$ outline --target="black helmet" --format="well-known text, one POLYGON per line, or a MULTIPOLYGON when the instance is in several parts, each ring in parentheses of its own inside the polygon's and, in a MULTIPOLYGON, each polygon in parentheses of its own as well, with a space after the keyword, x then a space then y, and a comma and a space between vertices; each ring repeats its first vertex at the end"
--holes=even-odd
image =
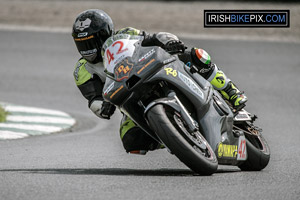
POLYGON ((113 35, 114 30, 114 26, 111 18, 104 11, 96 9, 91 9, 83 12, 78 15, 73 25, 72 35, 76 44, 77 48, 79 52, 86 60, 90 62, 95 63, 102 61, 101 53, 101 49, 103 44, 106 40, 108 38, 113 35))

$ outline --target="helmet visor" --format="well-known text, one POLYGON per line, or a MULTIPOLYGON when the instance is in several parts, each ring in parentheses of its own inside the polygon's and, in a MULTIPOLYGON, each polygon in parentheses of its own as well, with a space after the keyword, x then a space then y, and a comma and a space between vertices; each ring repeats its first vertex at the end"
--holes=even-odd
POLYGON ((95 35, 91 35, 86 37, 80 38, 74 38, 75 43, 79 52, 82 56, 84 58, 88 61, 91 62, 93 62, 97 56, 98 51, 97 44, 98 42, 94 36, 95 35))

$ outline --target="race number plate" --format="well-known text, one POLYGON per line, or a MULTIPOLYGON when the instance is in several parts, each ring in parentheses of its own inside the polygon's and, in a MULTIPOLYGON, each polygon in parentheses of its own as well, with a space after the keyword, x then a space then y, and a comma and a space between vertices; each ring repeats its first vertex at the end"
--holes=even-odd
POLYGON ((117 35, 109 39, 110 44, 108 46, 106 41, 106 44, 105 51, 103 56, 104 60, 104 65, 107 71, 111 73, 114 73, 114 69, 117 64, 121 62, 124 58, 132 56, 134 52, 135 48, 134 44, 138 41, 137 39, 133 39, 128 35, 121 35, 119 36, 117 35), (119 37, 118 39, 117 36, 119 37))
POLYGON ((247 158, 247 154, 246 141, 245 136, 240 136, 239 139, 238 145, 238 149, 237 160, 246 160, 247 158))

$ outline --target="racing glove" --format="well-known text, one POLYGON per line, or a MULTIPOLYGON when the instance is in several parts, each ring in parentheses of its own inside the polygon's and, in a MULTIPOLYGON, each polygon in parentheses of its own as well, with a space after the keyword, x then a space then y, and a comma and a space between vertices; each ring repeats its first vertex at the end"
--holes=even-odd
POLYGON ((172 54, 173 53, 184 53, 184 52, 186 48, 183 42, 179 40, 173 40, 171 41, 170 41, 163 46, 162 48, 166 50, 168 52, 172 54))
POLYGON ((103 101, 101 105, 101 101, 97 100, 96 100, 91 103, 90 108, 97 116, 103 119, 111 119, 109 118, 113 115, 116 108, 113 104, 109 103, 110 102, 103 101))
POLYGON ((172 54, 173 53, 184 53, 184 52, 186 48, 183 42, 179 40, 177 36, 173 34, 165 32, 160 32, 152 35, 148 34, 145 32, 143 32, 144 39, 142 43, 143 46, 154 46, 152 45, 158 46, 164 49, 168 52, 172 54))
POLYGON ((102 106, 100 112, 100 117, 104 119, 111 119, 109 118, 113 115, 116 108, 113 104, 109 103, 110 102, 103 101, 102 106))

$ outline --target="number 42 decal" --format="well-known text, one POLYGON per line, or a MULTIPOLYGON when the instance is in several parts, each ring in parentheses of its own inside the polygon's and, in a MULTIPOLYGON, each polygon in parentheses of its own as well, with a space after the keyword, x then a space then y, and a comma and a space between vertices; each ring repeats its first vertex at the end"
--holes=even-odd
MULTIPOLYGON (((128 50, 128 48, 124 49, 123 50, 124 43, 121 41, 117 41, 111 45, 113 46, 111 47, 115 47, 118 43, 119 44, 119 48, 116 53, 116 55, 117 55, 124 52, 128 50)), ((106 54, 107 60, 108 58, 108 63, 111 64, 109 63, 115 59, 114 57, 114 53, 111 53, 110 49, 107 49, 106 54)))
POLYGON ((237 160, 246 160, 247 158, 247 154, 246 141, 245 136, 240 136, 239 139, 238 145, 239 143, 238 150, 238 155, 237 160))

